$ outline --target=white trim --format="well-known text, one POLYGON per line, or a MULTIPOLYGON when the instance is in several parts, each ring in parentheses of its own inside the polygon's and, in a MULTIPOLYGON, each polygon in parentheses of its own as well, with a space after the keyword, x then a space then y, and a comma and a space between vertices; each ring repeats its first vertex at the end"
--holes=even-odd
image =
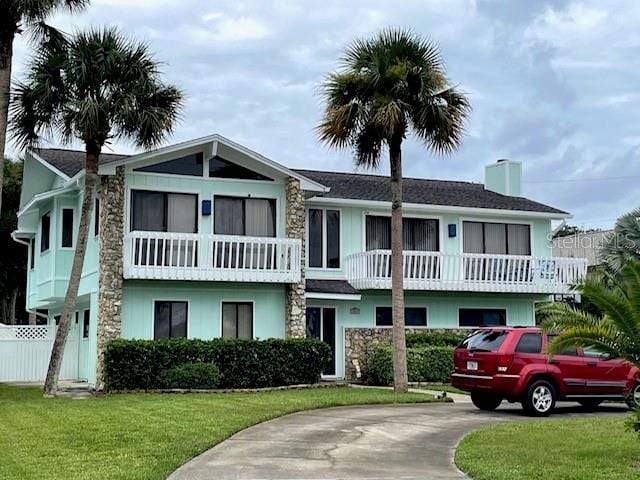
MULTIPOLYGON (((552 219, 566 219, 574 217, 570 214, 567 214, 513 210, 472 207, 463 207, 446 205, 422 204, 403 202, 403 211, 410 210, 439 213, 457 213, 505 216, 511 217, 515 216, 552 219)), ((364 208, 370 208, 391 209, 391 202, 387 201, 381 201, 320 197, 313 197, 307 201, 310 204, 318 203, 325 205, 358 206, 364 208)))
POLYGON ((325 193, 329 191, 329 188, 285 167, 274 161, 250 149, 228 139, 218 134, 211 135, 183 142, 135 155, 99 166, 99 175, 114 175, 118 166, 134 164, 163 154, 170 154, 185 149, 192 148, 209 143, 213 143, 212 150, 214 156, 217 152, 218 143, 227 147, 235 150, 259 162, 284 175, 298 179, 301 183, 301 189, 309 191, 314 191, 320 193, 325 193))
POLYGON ((310 206, 305 209, 305 242, 306 246, 305 253, 305 270, 312 272, 338 272, 342 270, 344 266, 343 251, 343 213, 342 208, 320 207, 310 206), (309 210, 312 209, 322 211, 322 267, 313 267, 309 266, 310 248, 309 234, 310 230, 309 225, 309 210), (335 211, 339 212, 339 267, 328 267, 327 264, 327 210, 335 211))
MULTIPOLYGON (((155 302, 187 302, 187 327, 186 338, 190 340, 191 308, 191 301, 186 298, 153 298, 151 301, 151 340, 155 340, 155 302)), ((179 338, 177 337, 168 337, 171 338, 179 338)))
POLYGON ((37 154, 32 150, 27 150, 27 152, 32 158, 40 163, 52 172, 62 178, 66 181, 69 181, 71 178, 60 170, 45 160, 37 154))
POLYGON ((73 190, 75 188, 75 184, 70 184, 63 187, 56 189, 40 193, 33 196, 30 201, 25 204, 17 213, 18 218, 22 217, 28 210, 37 203, 41 201, 47 200, 65 192, 73 190))
POLYGON ((305 299, 321 299, 338 300, 361 301, 361 294, 341 294, 335 293, 313 292, 305 292, 305 299))
MULTIPOLYGON (((233 337, 223 337, 223 303, 231 303, 235 304, 244 303, 250 303, 252 306, 252 338, 254 341, 257 337, 256 336, 255 321, 256 317, 255 312, 255 303, 256 303, 254 299, 249 300, 237 299, 221 299, 219 303, 219 338, 235 338, 233 337)), ((238 338, 236 332, 236 338, 238 338)))

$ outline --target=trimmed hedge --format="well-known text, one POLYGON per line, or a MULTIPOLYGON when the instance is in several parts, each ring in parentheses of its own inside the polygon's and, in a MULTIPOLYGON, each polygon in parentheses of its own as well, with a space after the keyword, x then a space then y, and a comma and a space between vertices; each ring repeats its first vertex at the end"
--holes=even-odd
POLYGON ((455 347, 459 345, 466 335, 453 332, 418 332, 414 333, 406 333, 406 344, 408 348, 423 346, 446 346, 455 347))
POLYGON ((196 363, 188 363, 174 367, 164 371, 160 375, 160 382, 163 387, 171 389, 213 389, 217 388, 220 382, 220 372, 216 365, 209 363, 198 362, 196 363))
POLYGON ((328 345, 318 339, 281 339, 255 340, 217 339, 207 341, 191 339, 147 340, 129 340, 117 339, 107 345, 104 356, 105 389, 110 391, 125 390, 145 390, 163 388, 161 376, 166 370, 190 363, 207 363, 216 365, 220 372, 219 388, 255 388, 314 383, 318 382, 322 371, 331 360, 331 351, 328 345))
MULTIPOLYGON (((440 382, 445 383, 450 381, 450 375, 453 370, 453 348, 444 346, 422 346, 407 349, 407 359, 408 381, 413 382, 440 382)), ((376 347, 363 373, 364 380, 368 383, 376 385, 389 385, 393 383, 393 348, 385 345, 376 347)))

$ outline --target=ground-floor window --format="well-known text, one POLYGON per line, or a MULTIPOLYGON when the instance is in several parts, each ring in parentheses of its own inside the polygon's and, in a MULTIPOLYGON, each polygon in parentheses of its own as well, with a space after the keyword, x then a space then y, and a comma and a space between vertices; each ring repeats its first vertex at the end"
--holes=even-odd
POLYGON ((495 326, 506 326, 506 309, 462 308, 459 311, 459 327, 472 327, 495 326))
POLYGON ((222 336, 226 338, 253 339, 253 303, 249 302, 222 302, 222 336))
MULTIPOLYGON (((405 326, 410 327, 427 327, 427 311, 426 307, 405 307, 405 326)), ((376 326, 393 326, 392 317, 392 307, 376 307, 376 326)))
POLYGON ((83 338, 89 338, 90 320, 90 310, 84 310, 83 315, 83 338))
POLYGON ((181 338, 187 338, 188 303, 185 301, 156 301, 154 311, 154 339, 181 338))

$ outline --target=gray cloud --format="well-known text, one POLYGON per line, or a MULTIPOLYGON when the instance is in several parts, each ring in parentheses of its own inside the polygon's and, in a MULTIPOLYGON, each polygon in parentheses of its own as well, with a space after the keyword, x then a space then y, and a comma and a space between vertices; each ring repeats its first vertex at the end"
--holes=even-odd
MULTIPOLYGON (((92 25, 114 24, 132 36, 148 42, 158 58, 166 62, 165 71, 168 80, 182 86, 188 97, 186 116, 172 140, 177 141, 218 132, 289 166, 324 169, 353 170, 350 152, 333 152, 317 142, 313 130, 323 110, 315 89, 327 72, 335 68, 343 47, 355 37, 367 35, 386 25, 407 26, 439 43, 452 81, 468 92, 474 108, 467 127, 468 135, 458 152, 445 158, 432 154, 411 138, 404 144, 405 175, 481 181, 484 165, 504 155, 523 162, 526 180, 619 176, 621 172, 640 172, 637 94, 640 39, 635 23, 640 7, 618 0, 605 11, 598 1, 507 2, 487 0, 412 0, 394 4, 380 0, 345 2, 278 1, 114 0, 93 0, 91 9, 81 16, 56 18, 53 23, 69 31, 92 25)), ((528 196, 576 213, 576 223, 608 225, 614 217, 640 203, 636 182, 606 181, 599 182, 531 183, 524 186, 528 196)), ((19 77, 30 49, 20 40, 16 46, 16 72, 19 77)), ((130 144, 113 145, 117 151, 132 151, 130 144)), ((384 161, 380 171, 389 172, 384 161)))

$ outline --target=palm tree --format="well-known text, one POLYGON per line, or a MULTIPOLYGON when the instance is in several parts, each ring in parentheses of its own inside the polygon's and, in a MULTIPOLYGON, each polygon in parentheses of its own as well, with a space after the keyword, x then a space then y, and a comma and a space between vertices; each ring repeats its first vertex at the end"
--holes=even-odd
POLYGON ((617 358, 622 358, 640 367, 640 261, 632 260, 625 263, 620 270, 618 275, 604 274, 604 278, 600 276, 588 277, 577 289, 583 297, 591 302, 603 313, 598 315, 581 310, 565 303, 551 303, 540 306, 539 311, 544 318, 543 328, 548 331, 553 331, 559 334, 549 346, 549 354, 555 354, 567 348, 578 346, 590 348, 617 358))
POLYGON ((151 56, 146 45, 125 39, 117 30, 110 28, 79 33, 53 48, 43 46, 29 68, 26 82, 18 84, 13 96, 11 129, 18 143, 25 147, 37 144, 43 135, 57 136, 65 145, 77 140, 83 143, 86 151, 83 199, 77 240, 71 274, 44 388, 45 395, 56 394, 62 357, 81 276, 92 209, 100 155, 103 147, 115 139, 130 139, 140 147, 149 148, 162 142, 172 131, 182 107, 183 95, 180 90, 162 81, 158 63, 151 56))
POLYGON ((407 392, 406 347, 404 325, 402 201, 402 164, 401 157, 402 143, 411 131, 432 153, 447 154, 458 148, 464 132, 463 124, 470 110, 470 105, 465 95, 452 86, 445 74, 443 62, 436 45, 406 29, 385 29, 369 39, 356 40, 346 50, 342 58, 342 69, 328 75, 320 91, 326 103, 323 118, 317 128, 319 139, 331 147, 340 149, 351 148, 354 152, 356 166, 378 168, 384 147, 388 150, 391 174, 391 197, 392 301, 394 364, 394 389, 399 392, 407 392))
MULTIPOLYGON (((48 40, 59 37, 57 32, 45 24, 46 19, 56 12, 65 9, 72 12, 82 10, 89 4, 89 0, 0 0, 0 159, 4 157, 7 127, 13 50, 13 42, 16 35, 22 33, 25 28, 33 37, 48 40)), ((3 163, 0 161, 0 212, 2 205, 2 192, 4 176, 3 163)))
POLYGON ((604 267, 611 273, 617 273, 626 262, 631 259, 640 260, 640 207, 618 218, 614 227, 613 233, 607 236, 603 244, 600 254, 604 267))

